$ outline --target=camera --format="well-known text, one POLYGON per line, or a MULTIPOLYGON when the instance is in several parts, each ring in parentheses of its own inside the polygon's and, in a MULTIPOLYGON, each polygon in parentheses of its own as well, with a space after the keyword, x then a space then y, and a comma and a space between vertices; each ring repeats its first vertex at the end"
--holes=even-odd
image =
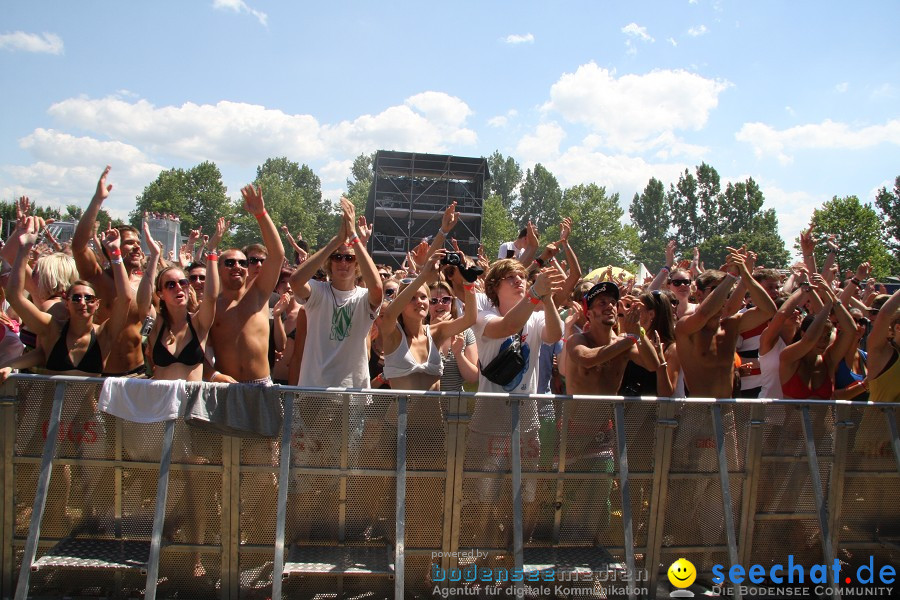
MULTIPOLYGON (((441 259, 440 264, 458 268, 460 273, 465 281, 472 283, 478 278, 478 276, 484 273, 483 269, 474 265, 466 267, 465 262, 462 255, 457 252, 449 252, 441 259)), ((449 279, 450 270, 446 273, 449 279)))
POLYGON ((459 266, 463 264, 462 258, 460 253, 454 252, 449 252, 441 259, 440 264, 444 265, 459 266))

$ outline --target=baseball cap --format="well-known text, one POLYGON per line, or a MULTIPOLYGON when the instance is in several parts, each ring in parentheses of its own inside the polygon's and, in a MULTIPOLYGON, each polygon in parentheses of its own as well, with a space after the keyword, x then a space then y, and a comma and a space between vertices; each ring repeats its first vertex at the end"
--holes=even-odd
POLYGON ((586 309, 589 308, 595 298, 600 295, 610 295, 617 301, 620 299, 620 292, 618 286, 614 283, 610 281, 603 281, 593 286, 584 296, 584 304, 586 309))

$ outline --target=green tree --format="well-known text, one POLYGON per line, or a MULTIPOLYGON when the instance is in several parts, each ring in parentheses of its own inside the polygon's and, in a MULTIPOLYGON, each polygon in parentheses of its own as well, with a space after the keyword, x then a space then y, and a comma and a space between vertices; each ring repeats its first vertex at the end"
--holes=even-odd
POLYGON ((644 262, 652 270, 655 265, 661 265, 665 259, 665 246, 669 237, 668 232, 671 220, 663 182, 652 177, 641 194, 636 193, 629 208, 629 212, 632 222, 638 233, 641 244, 636 259, 640 262, 644 262))
POLYGON ((351 178, 346 179, 347 191, 346 196, 353 202, 357 215, 365 215, 366 207, 369 195, 369 191, 374 177, 374 172, 373 167, 374 163, 375 153, 367 154, 361 154, 355 158, 351 170, 351 178))
POLYGON ((518 227, 523 227, 530 221, 536 225, 539 231, 543 231, 550 227, 556 227, 560 220, 560 205, 562 194, 558 181, 553 174, 538 162, 533 170, 527 170, 524 182, 521 187, 519 201, 512 207, 511 214, 518 227))
POLYGON ((829 235, 834 235, 838 246, 837 261, 842 273, 845 269, 855 269, 861 263, 867 260, 871 264, 874 277, 879 278, 890 275, 893 264, 892 258, 882 238, 882 224, 878 214, 872 206, 862 203, 857 196, 835 197, 821 207, 814 210, 812 220, 815 224, 815 235, 820 240, 816 249, 817 263, 820 267, 828 251, 824 243, 829 235))
POLYGON ((881 214, 883 224, 885 241, 894 253, 895 259, 900 263, 900 175, 895 180, 893 190, 889 191, 886 187, 882 187, 876 194, 875 202, 881 214))
POLYGON ((671 184, 667 197, 671 219, 675 232, 673 237, 681 248, 688 248, 698 245, 700 238, 699 225, 700 221, 699 202, 697 195, 697 179, 686 169, 680 176, 677 184, 671 184))
MULTIPOLYGON (((639 232, 634 226, 621 224, 624 211, 620 206, 618 192, 608 196, 605 188, 594 184, 583 184, 566 189, 561 202, 561 215, 571 217, 573 222, 570 244, 578 255, 579 261, 585 275, 592 269, 610 264, 633 269, 633 260, 640 247, 639 232)), ((558 236, 558 229, 555 229, 551 237, 558 236)))
POLYGON ((66 213, 64 216, 65 220, 73 221, 77 222, 81 217, 85 209, 74 204, 66 205, 66 213))
POLYGON ((496 195, 492 195, 485 199, 482 220, 482 228, 481 243, 484 247, 486 255, 490 261, 496 257, 499 247, 502 243, 516 239, 519 231, 511 217, 508 210, 504 205, 501 198, 496 195))
POLYGON ((696 168, 696 193, 698 205, 702 215, 699 221, 697 232, 699 240, 718 234, 723 224, 719 214, 722 203, 720 176, 714 168, 704 162, 696 168))
MULTIPOLYGON (((207 161, 188 169, 175 168, 160 172, 157 179, 144 188, 143 193, 136 198, 135 208, 129 215, 130 225, 140 228, 144 212, 159 212, 176 214, 182 221, 181 229, 184 236, 192 229, 202 227, 205 234, 210 235, 215 232, 216 222, 219 217, 232 218, 235 209, 227 196, 221 173, 215 163, 207 161)), ((229 241, 227 235, 222 247, 226 246, 229 241)))
POLYGON ((522 180, 523 174, 520 165, 511 157, 504 158, 502 154, 497 149, 487 160, 491 178, 488 184, 490 194, 498 196, 506 209, 509 210, 518 200, 517 190, 522 180))

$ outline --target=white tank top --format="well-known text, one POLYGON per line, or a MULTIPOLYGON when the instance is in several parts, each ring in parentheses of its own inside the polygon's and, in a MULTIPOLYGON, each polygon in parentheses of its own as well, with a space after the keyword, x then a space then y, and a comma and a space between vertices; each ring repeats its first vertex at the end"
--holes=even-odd
POLYGON ((397 327, 400 332, 401 340, 399 345, 392 353, 385 355, 383 375, 387 380, 419 373, 440 377, 443 372, 443 366, 439 350, 432 339, 429 326, 425 325, 425 332, 429 348, 427 363, 417 363, 411 355, 405 333, 398 323, 397 327))

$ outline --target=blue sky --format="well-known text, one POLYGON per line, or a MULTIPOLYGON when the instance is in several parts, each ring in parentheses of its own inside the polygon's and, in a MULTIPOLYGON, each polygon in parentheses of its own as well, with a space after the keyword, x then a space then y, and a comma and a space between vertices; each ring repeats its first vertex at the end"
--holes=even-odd
POLYGON ((233 198, 266 158, 282 156, 310 165, 320 176, 325 197, 338 199, 355 155, 380 149, 487 156, 497 149, 529 168, 540 161, 566 186, 595 182, 620 195, 624 209, 653 175, 669 185, 685 169, 706 161, 727 181, 756 178, 779 217, 782 234, 790 242, 815 208, 832 197, 854 194, 866 201, 900 174, 900 48, 896 34, 900 5, 897 1, 846 2, 685 0, 661 2, 277 2, 273 0, 199 0, 143 2, 7 2, 0 5, 0 81, 3 91, 0 131, 0 200, 25 194, 42 205, 86 204, 104 164, 111 164, 114 189, 107 207, 120 217, 134 207, 134 197, 164 169, 215 161, 233 198))

